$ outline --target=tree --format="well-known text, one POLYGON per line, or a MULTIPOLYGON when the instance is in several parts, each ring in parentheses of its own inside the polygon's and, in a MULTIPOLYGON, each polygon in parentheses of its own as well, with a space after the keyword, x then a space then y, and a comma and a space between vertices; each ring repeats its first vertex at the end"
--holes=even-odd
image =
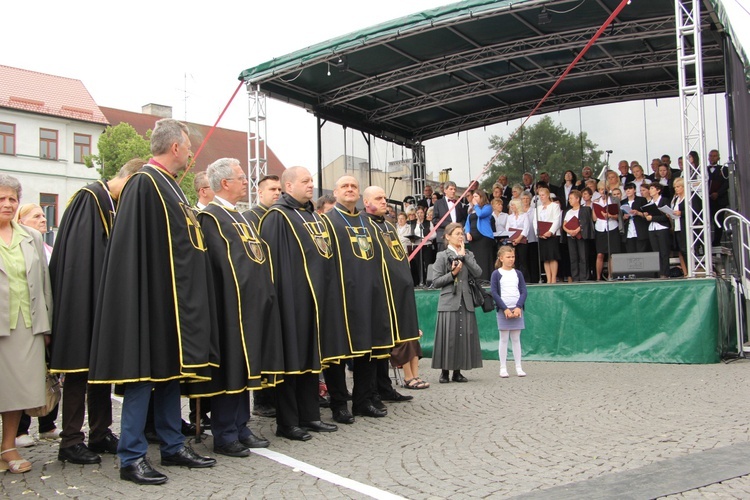
MULTIPOLYGON (((97 143, 99 154, 86 156, 84 160, 87 167, 91 168, 96 167, 101 177, 106 180, 113 178, 122 166, 128 161, 134 158, 141 158, 145 161, 151 158, 149 138, 152 130, 147 131, 147 138, 142 136, 129 124, 123 122, 113 127, 107 127, 105 131, 100 137, 97 143)), ((193 185, 195 174, 190 170, 184 177, 180 185, 192 206, 196 204, 198 198, 193 185)), ((178 178, 182 178, 182 173, 178 178)))
POLYGON ((569 131, 560 124, 556 124, 547 116, 534 125, 522 128, 510 142, 506 139, 495 135, 491 136, 489 149, 497 151, 506 146, 504 150, 493 163, 488 170, 486 179, 481 183, 482 188, 491 191, 492 184, 503 174, 508 176, 511 184, 520 183, 524 172, 531 172, 537 181, 539 172, 549 172, 551 184, 559 185, 565 170, 573 170, 579 178, 582 165, 591 166, 597 175, 604 164, 602 160, 603 151, 599 150, 597 145, 588 139, 585 131, 580 134, 569 131))
MULTIPOLYGON (((121 123, 113 127, 107 127, 105 131, 100 137, 97 144, 99 154, 87 156, 83 159, 87 167, 91 168, 96 166, 101 177, 106 180, 111 179, 127 161, 139 157, 147 161, 151 156, 149 139, 143 137, 130 125, 126 123, 121 123)), ((149 130, 146 135, 151 136, 149 130)))

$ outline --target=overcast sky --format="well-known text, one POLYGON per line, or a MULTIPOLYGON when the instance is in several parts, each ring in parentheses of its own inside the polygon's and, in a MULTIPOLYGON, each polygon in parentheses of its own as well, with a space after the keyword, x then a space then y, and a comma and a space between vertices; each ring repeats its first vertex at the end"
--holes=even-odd
MULTIPOLYGON (((199 123, 213 124, 237 87, 240 71, 300 49, 378 23, 450 3, 442 0, 381 0, 370 4, 348 0, 242 2, 215 0, 211 2, 134 0, 112 3, 89 0, 66 2, 45 0, 34 2, 6 2, 3 6, 3 36, 9 43, 0 60, 2 64, 81 80, 99 105, 140 112, 142 104, 153 103, 173 106, 173 117, 199 123)), ((679 113, 675 99, 583 108, 579 117, 578 110, 552 114, 552 118, 577 133, 580 125, 601 148, 614 150, 612 158, 644 161, 664 153, 680 156, 679 113)), ((464 184, 477 174, 495 153, 488 149, 489 134, 508 135, 518 126, 521 120, 482 129, 455 135, 426 142, 428 172, 451 167, 454 180, 464 184)), ((315 118, 298 108, 269 99, 268 108, 268 144, 286 166, 303 165, 313 169, 316 163, 315 118)), ((706 98, 707 147, 726 150, 724 96, 706 98)), ((247 130, 248 99, 243 87, 219 125, 238 130, 247 130)), ((724 0, 741 36, 750 38, 749 0, 724 0)))

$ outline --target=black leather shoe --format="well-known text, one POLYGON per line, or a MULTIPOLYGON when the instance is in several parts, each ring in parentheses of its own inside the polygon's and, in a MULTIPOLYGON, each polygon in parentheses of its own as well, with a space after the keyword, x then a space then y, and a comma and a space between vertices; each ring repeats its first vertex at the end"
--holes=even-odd
POLYGON ((88 464, 96 464, 101 463, 101 457, 92 451, 83 443, 79 443, 72 446, 59 449, 58 456, 58 460, 71 463, 87 465, 88 464))
POLYGON ((262 404, 255 404, 253 408, 253 415, 270 418, 276 417, 276 409, 270 405, 262 404))
POLYGON ((413 400, 413 396, 409 395, 403 395, 394 390, 390 393, 385 395, 381 395, 380 397, 382 401, 402 402, 413 400))
POLYGON ((468 380, 466 377, 459 373, 457 374, 453 373, 455 374, 452 377, 452 381, 461 383, 468 382, 468 380))
POLYGON ((345 408, 333 411, 333 420, 338 423, 345 424, 354 424, 355 420, 354 416, 345 408))
POLYGON ((190 446, 184 446, 179 452, 166 456, 162 455, 161 460, 161 464, 164 466, 184 466, 190 468, 206 468, 214 466, 217 463, 215 459, 198 455, 190 446))
POLYGON ((338 430, 338 428, 335 424, 331 424, 317 420, 319 421, 300 422, 300 427, 306 431, 323 432, 334 432, 338 430))
POLYGON ((278 425, 276 431, 276 435, 280 437, 284 437, 288 439, 293 440, 306 441, 312 439, 312 435, 307 432, 301 428, 297 426, 284 426, 278 425))
POLYGON ((385 412, 387 415, 387 408, 385 404, 382 401, 379 395, 378 395, 371 398, 371 405, 378 409, 385 412))
POLYGON ((214 453, 215 453, 232 457, 247 457, 251 454, 249 448, 237 441, 232 442, 221 446, 215 444, 213 449, 214 453))
POLYGON ((386 416, 387 414, 385 411, 381 410, 371 404, 362 408, 353 408, 354 415, 361 416, 365 416, 377 418, 381 418, 386 416))
POLYGON ((449 376, 447 372, 442 372, 439 379, 439 383, 449 383, 450 381, 449 376))
POLYGON ((141 457, 130 465, 126 467, 120 468, 120 479, 133 482, 137 484, 146 485, 158 485, 167 482, 168 478, 167 476, 155 470, 145 457, 141 457))
POLYGON ((117 436, 111 433, 103 439, 95 442, 89 441, 88 445, 88 449, 93 452, 99 454, 105 453, 116 454, 118 446, 119 440, 117 436))
POLYGON ((270 442, 266 439, 259 437, 255 435, 251 431, 250 435, 246 438, 240 439, 240 443, 249 448, 265 448, 269 446, 270 442))
POLYGON ((319 394, 319 407, 322 408, 329 408, 330 406, 330 400, 326 397, 320 396, 319 394))

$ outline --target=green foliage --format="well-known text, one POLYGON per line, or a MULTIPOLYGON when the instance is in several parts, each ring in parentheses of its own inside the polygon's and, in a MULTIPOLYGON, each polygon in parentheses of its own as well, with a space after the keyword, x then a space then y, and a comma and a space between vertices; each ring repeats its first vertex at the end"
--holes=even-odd
MULTIPOLYGON (((195 174, 192 169, 187 172, 181 182, 180 181, 180 186, 187 197, 189 201, 191 206, 195 206, 198 200, 198 196, 194 188, 194 180, 195 174)), ((182 175, 182 173, 179 173, 178 180, 182 175)))
MULTIPOLYGON (((523 172, 537 173, 534 180, 538 180, 538 173, 546 171, 550 174, 550 182, 555 185, 560 185, 565 170, 573 170, 580 179, 580 173, 583 165, 591 166, 597 174, 604 165, 602 158, 604 152, 588 139, 586 132, 580 134, 569 131, 560 124, 555 124, 548 115, 534 125, 521 129, 498 157, 489 169, 485 180, 481 182, 481 187, 490 191, 493 183, 503 174, 508 175, 510 185, 521 183, 523 172)), ((506 145, 507 139, 497 136, 491 136, 489 149, 496 152, 506 145)))
MULTIPOLYGON (((145 160, 151 158, 149 138, 141 137, 132 126, 126 123, 121 123, 113 127, 107 127, 105 131, 100 137, 97 144, 99 154, 84 157, 85 165, 90 168, 96 167, 101 177, 108 180, 115 176, 119 169, 129 160, 139 157, 145 160)), ((151 136, 149 131, 147 135, 151 136)))

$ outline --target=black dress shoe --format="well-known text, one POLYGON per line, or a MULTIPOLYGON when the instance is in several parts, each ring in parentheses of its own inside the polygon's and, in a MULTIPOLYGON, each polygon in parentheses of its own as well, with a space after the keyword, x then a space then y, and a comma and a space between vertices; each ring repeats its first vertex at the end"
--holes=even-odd
POLYGON ((198 455, 190 446, 184 446, 179 452, 166 456, 162 455, 161 460, 161 464, 164 466, 184 466, 190 468, 206 468, 214 466, 217 463, 215 459, 198 455))
POLYGON ((95 442, 89 441, 88 445, 88 449, 95 453, 101 454, 104 453, 116 454, 118 446, 119 440, 114 434, 111 433, 101 440, 95 442))
POLYGON ((387 412, 380 410, 371 404, 361 408, 353 408, 354 415, 361 416, 365 416, 377 418, 381 418, 386 416, 387 412))
POLYGON ((301 428, 297 426, 284 426, 278 425, 276 431, 276 435, 280 437, 284 437, 288 439, 293 440, 306 441, 312 439, 312 436, 307 432, 301 428))
POLYGON ((330 400, 326 397, 320 396, 319 394, 319 407, 322 408, 329 408, 330 406, 330 400))
POLYGON ((449 383, 450 381, 448 373, 441 373, 439 380, 439 383, 449 383))
POLYGON ((372 406, 386 413, 387 415, 387 408, 385 404, 382 401, 379 395, 378 395, 371 398, 371 402, 372 406))
POLYGON ((249 448, 265 448, 269 446, 270 442, 266 439, 259 437, 255 435, 251 431, 249 436, 245 438, 239 440, 241 444, 249 448))
POLYGON ((452 377, 452 381, 461 383, 468 382, 468 380, 466 377, 459 373, 457 374, 453 373, 455 374, 452 377))
POLYGON ((58 456, 58 460, 65 462, 68 462, 76 464, 96 464, 101 463, 101 457, 97 454, 90 450, 87 446, 82 443, 79 443, 72 446, 59 449, 58 456))
POLYGON ((306 431, 323 432, 334 432, 338 430, 338 428, 335 424, 331 424, 323 422, 319 420, 318 421, 300 422, 300 427, 306 431))
POLYGON ((381 395, 380 397, 383 401, 402 402, 413 400, 413 396, 409 395, 403 395, 394 390, 390 394, 381 395))
POLYGON ((345 408, 333 411, 333 420, 338 423, 345 424, 354 424, 355 420, 354 416, 345 408))
POLYGON ((141 457, 130 465, 129 466, 120 468, 120 478, 137 484, 146 485, 157 485, 165 483, 168 479, 167 476, 155 470, 145 457, 141 457))
POLYGON ((276 415, 276 409, 270 405, 262 404, 255 404, 253 408, 253 415, 270 418, 274 418, 276 415))
POLYGON ((238 441, 234 441, 224 445, 218 445, 214 444, 213 452, 215 453, 232 457, 247 457, 251 454, 249 448, 242 444, 238 441))

